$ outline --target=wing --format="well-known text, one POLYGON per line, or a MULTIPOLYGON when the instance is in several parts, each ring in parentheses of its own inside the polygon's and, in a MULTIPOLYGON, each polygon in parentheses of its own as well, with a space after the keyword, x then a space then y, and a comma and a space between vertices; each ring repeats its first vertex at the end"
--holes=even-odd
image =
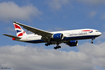
POLYGON ((4 35, 12 38, 18 39, 22 39, 19 37, 18 37, 6 34, 2 34, 4 35))
POLYGON ((49 32, 35 28, 22 24, 16 22, 12 22, 21 26, 29 31, 30 31, 38 35, 41 35, 43 37, 51 37, 53 34, 49 32))

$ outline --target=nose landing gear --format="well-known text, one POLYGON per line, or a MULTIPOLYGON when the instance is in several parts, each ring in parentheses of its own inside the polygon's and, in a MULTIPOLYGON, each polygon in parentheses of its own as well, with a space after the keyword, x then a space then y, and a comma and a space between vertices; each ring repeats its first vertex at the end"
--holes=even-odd
POLYGON ((91 42, 93 45, 93 40, 91 42))
POLYGON ((92 38, 91 44, 92 43, 93 45, 93 40, 96 38, 92 38))

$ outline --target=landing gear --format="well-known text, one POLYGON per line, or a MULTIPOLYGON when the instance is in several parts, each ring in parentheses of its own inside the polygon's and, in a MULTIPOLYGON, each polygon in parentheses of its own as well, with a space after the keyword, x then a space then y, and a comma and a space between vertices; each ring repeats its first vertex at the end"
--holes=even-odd
POLYGON ((48 46, 50 44, 45 44, 45 46, 48 46))
POLYGON ((51 43, 46 43, 45 46, 47 46, 51 45, 51 43))
POLYGON ((56 47, 53 48, 56 50, 62 47, 58 45, 60 44, 58 42, 56 47))
MULTIPOLYGON (((57 46, 53 48, 56 50, 60 48, 62 47, 58 45, 61 43, 57 43, 56 42, 57 46)), ((46 43, 45 46, 48 46, 52 44, 51 41, 50 43, 46 43)))
POLYGON ((90 42, 93 44, 93 41, 90 42))
POLYGON ((61 46, 57 46, 53 48, 56 50, 58 49, 61 48, 61 46))
POLYGON ((92 43, 93 45, 93 40, 96 38, 92 38, 91 44, 92 43))

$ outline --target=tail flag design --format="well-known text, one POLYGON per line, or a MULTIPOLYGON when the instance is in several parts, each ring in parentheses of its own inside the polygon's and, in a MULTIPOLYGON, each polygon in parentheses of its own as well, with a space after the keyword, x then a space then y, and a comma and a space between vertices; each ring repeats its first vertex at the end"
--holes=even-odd
POLYGON ((14 23, 13 22, 15 29, 16 33, 18 37, 22 37, 28 35, 26 33, 18 24, 14 23))

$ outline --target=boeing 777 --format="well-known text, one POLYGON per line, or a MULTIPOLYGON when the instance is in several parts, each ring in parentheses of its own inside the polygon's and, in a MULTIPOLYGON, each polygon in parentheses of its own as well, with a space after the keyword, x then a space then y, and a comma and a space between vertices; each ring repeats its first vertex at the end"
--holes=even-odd
POLYGON ((60 46, 59 45, 59 44, 64 43, 71 47, 74 47, 78 45, 78 40, 87 39, 92 39, 91 43, 93 43, 93 40, 97 37, 101 35, 101 32, 97 31, 99 30, 91 29, 84 29, 70 30, 60 31, 50 32, 42 30, 32 27, 16 22, 13 22, 17 36, 7 35, 9 34, 2 34, 4 35, 12 38, 12 40, 24 42, 33 43, 45 43, 46 46, 50 45, 55 44, 58 46, 54 47, 54 49, 58 49, 62 47, 60 46), (28 34, 19 26, 21 26, 27 30, 33 32, 33 34, 28 34))

